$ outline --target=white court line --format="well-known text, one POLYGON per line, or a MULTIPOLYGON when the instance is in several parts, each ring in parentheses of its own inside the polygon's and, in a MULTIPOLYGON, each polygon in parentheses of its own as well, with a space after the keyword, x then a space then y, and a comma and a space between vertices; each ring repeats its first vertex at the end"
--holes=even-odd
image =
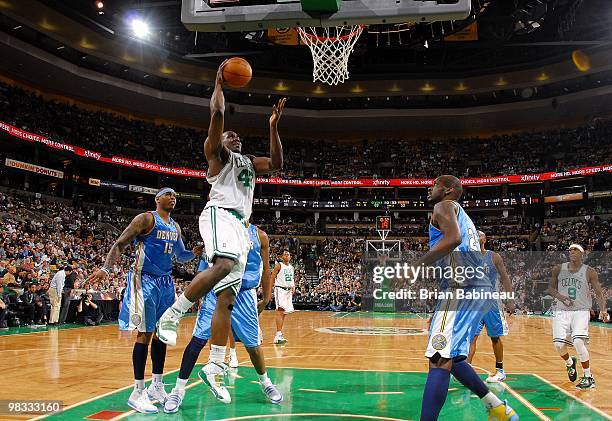
POLYGON ((364 419, 388 421, 409 421, 409 420, 385 417, 368 415, 346 414, 336 414, 314 413, 284 413, 282 414, 263 414, 247 416, 228 418, 220 419, 215 421, 232 421, 247 420, 265 418, 280 418, 307 417, 311 418, 315 417, 326 418, 332 417, 349 418, 364 419))
POLYGON ((612 420, 612 416, 611 416, 598 408, 587 402, 575 395, 554 384, 546 379, 537 374, 533 373, 532 375, 570 397, 594 411, 608 420, 612 420))
POLYGON ((314 389, 304 388, 300 388, 299 391, 311 392, 322 393, 337 393, 337 391, 333 390, 326 390, 314 389))
POLYGON ((500 382, 503 387, 513 396, 526 407, 535 415, 542 421, 551 421, 551 419, 544 414, 526 399, 521 395, 504 382, 500 382))
POLYGON ((404 394, 404 392, 398 391, 390 391, 386 392, 382 391, 380 392, 365 392, 366 395, 397 395, 404 394))

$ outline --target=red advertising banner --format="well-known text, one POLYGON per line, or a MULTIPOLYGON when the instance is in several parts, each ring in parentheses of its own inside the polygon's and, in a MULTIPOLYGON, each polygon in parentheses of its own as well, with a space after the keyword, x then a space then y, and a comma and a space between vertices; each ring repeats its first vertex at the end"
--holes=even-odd
MULTIPOLYGON (((31 142, 41 143, 50 148, 71 152, 77 155, 107 163, 185 177, 206 178, 206 171, 202 170, 172 167, 118 156, 104 157, 101 153, 85 149, 80 147, 53 141, 43 136, 31 133, 0 121, 0 129, 15 137, 31 142)), ((304 187, 426 187, 433 184, 433 179, 402 179, 398 178, 390 179, 373 179, 369 178, 336 180, 328 179, 288 179, 276 177, 257 177, 256 182, 261 184, 282 185, 304 187)), ((561 172, 549 172, 537 174, 507 175, 473 178, 462 178, 462 183, 467 186, 484 185, 492 185, 514 183, 527 183, 540 182, 578 176, 585 176, 612 171, 612 164, 587 167, 561 172)))

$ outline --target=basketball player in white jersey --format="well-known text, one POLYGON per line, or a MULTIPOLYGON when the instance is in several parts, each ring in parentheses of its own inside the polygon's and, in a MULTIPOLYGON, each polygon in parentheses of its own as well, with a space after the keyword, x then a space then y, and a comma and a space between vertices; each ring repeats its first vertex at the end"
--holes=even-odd
POLYGON ((211 391, 218 386, 219 379, 226 371, 225 358, 226 346, 231 323, 230 318, 235 298, 240 290, 250 245, 247 227, 248 221, 251 215, 256 174, 274 173, 283 167, 283 153, 277 127, 287 98, 280 99, 273 109, 269 120, 270 128, 270 157, 257 157, 241 154, 241 138, 234 131, 224 131, 224 120, 225 102, 223 92, 223 62, 218 69, 215 88, 210 101, 210 120, 208 136, 204 143, 204 151, 208 165, 207 180, 211 185, 208 201, 199 219, 199 229, 204 241, 207 260, 212 263, 211 267, 197 274, 184 292, 162 316, 158 323, 158 335, 163 342, 175 346, 180 319, 194 304, 197 300, 213 290, 218 298, 212 320, 209 342, 211 346, 209 361, 203 369, 211 391))
POLYGON ((274 340, 274 344, 283 344, 287 342, 282 333, 285 316, 290 313, 294 312, 292 297, 295 290, 294 273, 294 268, 290 263, 291 255, 288 249, 284 249, 281 257, 281 261, 276 263, 275 267, 272 274, 272 279, 274 279, 274 294, 276 306, 276 323, 277 331, 274 340))
POLYGON ((581 245, 573 244, 569 247, 570 261, 554 267, 548 291, 550 295, 556 299, 553 321, 553 342, 556 349, 565 362, 569 379, 573 382, 577 379, 576 362, 576 357, 570 357, 566 345, 573 345, 580 359, 583 370, 583 377, 575 388, 583 390, 594 388, 595 382, 590 369, 589 355, 586 345, 588 341, 588 331, 592 301, 590 288, 594 289, 600 310, 599 317, 604 322, 609 322, 609 316, 606 310, 606 302, 598 279, 598 275, 593 268, 583 264, 584 249, 581 245))

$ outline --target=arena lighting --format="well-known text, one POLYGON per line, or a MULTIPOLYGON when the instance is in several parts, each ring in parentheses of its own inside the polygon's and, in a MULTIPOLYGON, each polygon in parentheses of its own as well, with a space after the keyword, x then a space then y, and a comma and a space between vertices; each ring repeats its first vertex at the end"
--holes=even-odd
POLYGON ((150 30, 149 25, 144 21, 140 19, 134 19, 131 24, 132 28, 132 30, 135 36, 142 39, 146 38, 149 34, 150 30))
POLYGON ((98 9, 103 9, 104 7, 104 3, 102 1, 98 1, 97 0, 96 5, 98 9))

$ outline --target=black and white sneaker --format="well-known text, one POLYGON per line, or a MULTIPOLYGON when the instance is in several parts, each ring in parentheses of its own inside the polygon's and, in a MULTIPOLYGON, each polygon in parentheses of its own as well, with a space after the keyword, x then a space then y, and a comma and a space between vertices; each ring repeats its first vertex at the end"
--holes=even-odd
POLYGON ((582 390, 592 389, 595 388, 595 382, 593 377, 591 377, 583 376, 581 380, 576 386, 577 389, 582 390))
POLYGON ((577 377, 577 372, 576 367, 577 361, 576 357, 573 356, 571 357, 572 361, 572 365, 570 366, 566 366, 568 376, 569 380, 573 382, 576 381, 577 377))

